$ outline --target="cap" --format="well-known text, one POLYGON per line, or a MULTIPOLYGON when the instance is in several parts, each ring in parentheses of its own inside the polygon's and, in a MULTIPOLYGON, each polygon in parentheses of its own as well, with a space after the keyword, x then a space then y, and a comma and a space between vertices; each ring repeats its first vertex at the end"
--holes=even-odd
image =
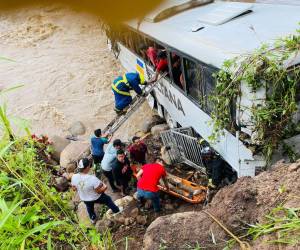
POLYGON ((89 166, 89 160, 86 158, 84 158, 80 160, 78 164, 78 168, 81 169, 83 169, 89 166))

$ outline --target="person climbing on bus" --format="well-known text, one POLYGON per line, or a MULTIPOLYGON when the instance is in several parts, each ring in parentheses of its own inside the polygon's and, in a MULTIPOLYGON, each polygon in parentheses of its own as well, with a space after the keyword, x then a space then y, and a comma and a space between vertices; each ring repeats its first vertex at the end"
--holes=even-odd
POLYGON ((112 86, 112 90, 114 94, 115 100, 115 106, 114 110, 115 110, 117 114, 123 114, 128 106, 130 105, 132 101, 132 97, 130 93, 131 90, 134 90, 138 95, 142 96, 146 95, 145 94, 142 90, 139 85, 146 85, 145 79, 143 74, 135 73, 127 73, 122 76, 117 77, 113 82, 112 86))
POLYGON ((142 44, 139 48, 139 50, 144 60, 149 61, 150 61, 153 67, 156 68, 158 63, 158 57, 157 59, 158 50, 154 47, 156 46, 148 46, 144 44, 142 44))
POLYGON ((101 177, 101 169, 100 164, 103 158, 104 154, 104 150, 103 148, 105 144, 109 143, 110 139, 111 139, 111 135, 106 134, 102 134, 101 129, 96 129, 94 132, 94 136, 91 137, 91 151, 93 160, 95 167, 96 176, 99 178, 101 177))
POLYGON ((167 54, 166 50, 162 50, 157 54, 158 61, 155 73, 151 80, 150 79, 149 83, 153 83, 157 81, 159 74, 164 72, 168 71, 168 63, 167 54))

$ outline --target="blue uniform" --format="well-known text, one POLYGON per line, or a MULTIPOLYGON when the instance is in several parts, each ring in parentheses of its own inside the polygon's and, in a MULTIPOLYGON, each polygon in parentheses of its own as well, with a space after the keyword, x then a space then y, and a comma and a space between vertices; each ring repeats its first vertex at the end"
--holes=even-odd
POLYGON ((138 95, 142 94, 142 90, 139 86, 141 83, 140 77, 138 73, 127 73, 115 79, 112 85, 112 89, 115 97, 115 108, 120 111, 127 107, 132 101, 132 98, 130 94, 130 90, 134 90, 138 95))
POLYGON ((103 147, 105 146, 103 145, 108 143, 108 139, 103 137, 97 137, 93 136, 91 139, 91 147, 92 155, 96 156, 103 157, 104 153, 103 147))

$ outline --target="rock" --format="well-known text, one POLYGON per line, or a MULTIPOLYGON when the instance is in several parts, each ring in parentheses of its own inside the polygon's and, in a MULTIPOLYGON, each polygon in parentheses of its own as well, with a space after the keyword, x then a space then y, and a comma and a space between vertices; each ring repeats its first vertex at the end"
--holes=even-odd
POLYGON ((86 226, 91 226, 91 224, 84 202, 80 202, 78 206, 77 211, 76 211, 79 223, 80 224, 82 224, 86 226))
POLYGON ((168 152, 169 148, 164 146, 161 148, 160 155, 161 153, 161 157, 167 165, 171 165, 172 163, 170 156, 168 152))
POLYGON ((129 196, 126 196, 122 198, 116 200, 115 203, 118 207, 123 207, 124 209, 134 202, 134 201, 133 197, 128 195, 129 196))
POLYGON ((134 218, 130 217, 126 218, 125 219, 124 224, 125 226, 129 226, 131 224, 135 221, 134 218))
POLYGON ((55 136, 50 137, 49 140, 52 144, 53 149, 52 156, 54 160, 59 161, 61 153, 64 149, 70 142, 70 141, 62 137, 54 135, 55 136))
POLYGON ((107 230, 113 226, 113 222, 111 220, 105 219, 100 219, 102 220, 98 220, 95 226, 97 232, 101 233, 102 234, 106 232, 107 230))
POLYGON ((115 216, 115 218, 113 217, 110 219, 113 220, 120 224, 125 224, 125 219, 127 218, 123 217, 125 216, 121 214, 120 216, 115 216))
POLYGON ((136 218, 139 214, 139 209, 137 208, 135 208, 130 212, 130 216, 134 218, 136 218))
MULTIPOLYGON (((115 200, 114 202, 119 208, 123 208, 123 210, 127 210, 125 209, 131 206, 134 205, 135 201, 132 196, 129 196, 129 195, 122 198, 115 200)), ((117 218, 124 215, 124 212, 122 212, 116 215, 114 215, 111 209, 110 209, 106 212, 105 217, 111 219, 118 220, 117 218)))
POLYGON ((89 143, 86 143, 78 141, 73 141, 75 142, 72 142, 68 145, 66 147, 62 152, 60 158, 60 165, 69 173, 74 172, 77 166, 77 162, 84 157, 86 157, 89 155, 90 151, 89 147, 89 143))
POLYGON ((63 177, 58 177, 56 178, 55 179, 55 183, 56 181, 55 185, 56 189, 60 192, 64 192, 68 190, 69 186, 69 183, 67 179, 63 177))
POLYGON ((165 209, 168 210, 174 210, 174 206, 171 204, 165 204, 165 209))
POLYGON ((297 171, 300 167, 300 161, 298 160, 297 162, 293 163, 288 167, 288 171, 291 172, 297 171))
POLYGON ((145 225, 147 224, 147 216, 138 215, 136 218, 136 221, 138 224, 145 225))
POLYGON ((86 129, 83 123, 79 121, 75 121, 77 122, 72 123, 69 129, 68 130, 72 136, 76 136, 85 134, 86 130, 86 129))
POLYGON ((161 132, 168 130, 169 130, 169 125, 167 124, 158 124, 160 125, 156 125, 151 128, 151 134, 154 136, 159 136, 161 132))
POLYGON ((160 124, 165 123, 165 119, 160 117, 161 116, 155 115, 149 120, 146 120, 142 126, 142 132, 146 133, 150 132, 151 128, 156 125, 160 124))

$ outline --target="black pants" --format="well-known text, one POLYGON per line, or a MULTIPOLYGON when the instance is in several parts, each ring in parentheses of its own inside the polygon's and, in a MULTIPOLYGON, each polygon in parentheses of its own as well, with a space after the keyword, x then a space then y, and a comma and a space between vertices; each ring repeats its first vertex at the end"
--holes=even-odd
POLYGON ((96 215, 94 209, 94 204, 96 203, 100 204, 104 204, 110 208, 113 212, 114 213, 116 213, 120 211, 119 209, 112 200, 110 196, 109 196, 104 193, 102 193, 100 197, 96 200, 92 201, 84 201, 85 205, 86 205, 87 211, 89 215, 90 219, 94 220, 96 219, 96 215))
POLYGON ((107 171, 103 170, 103 174, 105 175, 108 180, 110 185, 113 190, 116 190, 119 189, 115 186, 114 181, 115 181, 114 178, 112 171, 111 169, 111 171, 107 171))
POLYGON ((104 156, 104 155, 99 156, 97 155, 92 155, 94 163, 95 164, 100 164, 104 156))

